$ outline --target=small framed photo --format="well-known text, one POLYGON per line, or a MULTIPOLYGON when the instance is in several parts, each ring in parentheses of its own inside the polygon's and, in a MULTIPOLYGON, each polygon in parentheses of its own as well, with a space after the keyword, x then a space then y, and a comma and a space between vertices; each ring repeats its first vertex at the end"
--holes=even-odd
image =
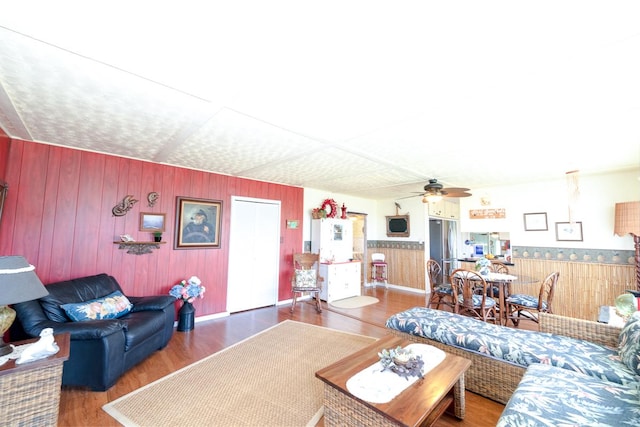
POLYGON ((548 231, 547 216, 546 212, 541 213, 524 213, 524 227, 525 231, 548 231))
POLYGON ((162 213, 154 213, 140 212, 140 226, 139 230, 149 232, 165 232, 165 224, 166 214, 162 213))
POLYGON ((583 241, 582 222, 576 222, 572 223, 568 222, 555 222, 556 232, 556 241, 583 241))
POLYGON ((286 228, 289 229, 298 229, 299 224, 299 220, 286 220, 286 228))
POLYGON ((187 197, 178 197, 176 205, 176 231, 174 249, 189 249, 220 248, 220 236, 222 205, 222 201, 216 200, 185 198, 187 197))

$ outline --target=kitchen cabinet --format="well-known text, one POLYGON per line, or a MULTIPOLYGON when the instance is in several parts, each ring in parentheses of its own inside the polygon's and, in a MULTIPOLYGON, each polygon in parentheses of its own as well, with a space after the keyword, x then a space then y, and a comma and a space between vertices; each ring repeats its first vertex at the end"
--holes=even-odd
POLYGON ((351 261, 353 258, 353 225, 351 221, 347 219, 346 220, 334 218, 326 218, 322 219, 312 219, 312 230, 311 252, 319 254, 321 262, 326 263, 351 261))
POLYGON ((324 280, 322 283, 322 289, 320 293, 320 298, 330 303, 332 301, 361 295, 361 261, 351 261, 353 262, 329 263, 320 263, 319 274, 324 280))
POLYGON ((429 216, 452 220, 456 220, 460 218, 459 207, 459 203, 446 199, 440 201, 435 203, 429 203, 428 209, 429 211, 429 216))

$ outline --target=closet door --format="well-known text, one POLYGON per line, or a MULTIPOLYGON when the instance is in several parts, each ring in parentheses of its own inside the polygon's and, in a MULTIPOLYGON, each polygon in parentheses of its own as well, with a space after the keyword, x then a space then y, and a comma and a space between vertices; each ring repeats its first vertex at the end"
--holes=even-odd
POLYGON ((228 285, 227 298, 227 311, 231 313, 261 307, 277 304, 278 292, 280 233, 280 201, 260 199, 232 197, 231 204, 230 244, 228 285))

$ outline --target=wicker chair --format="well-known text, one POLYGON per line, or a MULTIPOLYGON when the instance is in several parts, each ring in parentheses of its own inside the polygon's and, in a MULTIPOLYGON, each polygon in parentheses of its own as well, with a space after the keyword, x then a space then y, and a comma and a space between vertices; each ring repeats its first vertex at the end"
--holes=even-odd
POLYGON ((453 308, 455 305, 453 299, 453 292, 450 284, 441 283, 441 267, 439 263, 433 259, 429 259, 426 265, 431 289, 428 307, 432 307, 434 304, 436 309, 439 309, 440 305, 444 304, 453 308))
POLYGON ((319 274, 319 254, 309 253, 297 253, 293 255, 294 270, 294 274, 292 278, 292 285, 293 299, 290 311, 294 311, 297 301, 297 297, 309 293, 315 299, 316 305, 316 310, 320 313, 322 310, 320 298, 321 286, 323 279, 319 274))
POLYGON ((523 294, 516 294, 508 296, 506 299, 508 318, 512 320, 513 324, 517 327, 522 317, 533 321, 539 324, 538 313, 543 312, 552 314, 552 303, 555 289, 559 276, 559 272, 555 272, 548 275, 542 283, 538 296, 523 294))
POLYGON ((487 283, 483 277, 478 272, 464 269, 456 269, 451 274, 450 278, 453 294, 454 308, 454 312, 459 314, 468 315, 484 321, 492 320, 494 324, 497 322, 496 301, 487 296, 487 283))

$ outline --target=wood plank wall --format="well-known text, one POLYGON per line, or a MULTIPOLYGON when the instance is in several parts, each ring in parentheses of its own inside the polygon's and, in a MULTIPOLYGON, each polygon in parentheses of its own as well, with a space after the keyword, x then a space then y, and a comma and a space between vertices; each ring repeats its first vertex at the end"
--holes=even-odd
POLYGON ((103 272, 114 275, 128 295, 166 294, 172 285, 193 275, 199 276, 207 290, 204 299, 195 301, 198 316, 226 311, 227 278, 231 197, 240 196, 281 201, 281 230, 279 300, 291 299, 292 254, 302 247, 302 228, 286 229, 286 219, 302 219, 304 189, 244 179, 32 142, 0 138, 0 177, 10 185, 0 225, 0 255, 22 255, 36 267, 36 271, 44 284, 103 272), (222 200, 221 248, 217 249, 174 250, 173 246, 176 224, 176 196, 222 200), (139 231, 139 212, 166 213, 165 244, 151 254, 130 255, 113 243, 122 234, 131 234, 137 241, 151 241, 151 233, 139 231), (140 200, 126 216, 112 216, 112 208, 129 194, 140 200), (149 207, 146 197, 153 190, 161 195, 155 207, 149 207))
MULTIPOLYGON (((630 289, 636 289, 635 266, 631 265, 605 264, 564 261, 533 259, 518 258, 514 260, 515 267, 509 269, 516 275, 523 275, 543 279, 549 274, 555 271, 560 273, 553 302, 553 310, 555 314, 590 320, 597 320, 600 306, 605 305, 613 305, 616 297, 630 289)), ((511 292, 521 292, 538 295, 540 283, 529 285, 516 286, 511 292)))
POLYGON ((424 250, 411 247, 407 248, 403 247, 377 247, 368 249, 369 254, 374 253, 381 253, 385 255, 385 260, 388 266, 388 283, 398 285, 417 290, 425 291, 425 265, 424 250))

